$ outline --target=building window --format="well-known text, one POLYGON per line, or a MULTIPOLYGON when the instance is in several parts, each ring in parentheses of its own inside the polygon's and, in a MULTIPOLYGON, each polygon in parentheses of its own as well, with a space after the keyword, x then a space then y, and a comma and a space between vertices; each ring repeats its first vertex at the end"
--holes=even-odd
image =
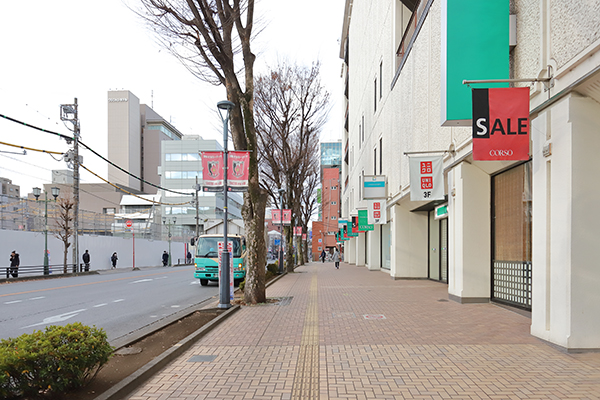
POLYGON ((322 247, 320 246, 318 246, 318 251, 322 251, 322 247))
POLYGON ((332 215, 331 220, 336 220, 337 218, 337 216, 333 216, 332 215))
POLYGON ((364 142, 365 138, 365 130, 364 115, 362 115, 362 142, 364 142))
POLYGON ((379 163, 379 173, 381 176, 382 172, 382 138, 380 138, 379 143, 379 163))
POLYGON ((382 80, 382 62, 381 60, 379 68, 379 72, 380 94, 380 100, 382 97, 382 87, 383 89, 382 80))
POLYGON ((377 108, 377 77, 374 81, 374 112, 376 112, 377 108))
POLYGON ((103 208, 103 213, 105 214, 114 215, 116 210, 114 209, 116 208, 103 208))
POLYGON ((331 205, 335 205, 338 203, 336 201, 332 201, 331 204, 331 205))
POLYGON ((373 174, 376 175, 377 173, 377 150, 375 147, 374 152, 374 167, 373 174))

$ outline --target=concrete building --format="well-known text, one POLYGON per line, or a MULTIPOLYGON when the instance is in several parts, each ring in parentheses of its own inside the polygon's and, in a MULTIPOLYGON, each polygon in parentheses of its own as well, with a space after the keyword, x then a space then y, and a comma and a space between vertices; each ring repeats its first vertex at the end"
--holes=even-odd
POLYGON ((599 218, 591 206, 599 189, 594 183, 600 172, 600 160, 593 155, 600 139, 600 10, 598 2, 553 2, 542 0, 491 0, 483 2, 456 0, 397 0, 389 1, 347 0, 340 51, 343 60, 346 98, 342 172, 342 218, 347 219, 369 204, 364 195, 366 175, 385 176, 387 216, 382 224, 344 243, 346 261, 390 274, 390 278, 426 278, 447 282, 449 298, 462 303, 492 301, 532 311, 531 334, 569 350, 600 348, 600 271, 597 267, 595 245, 599 218), (474 161, 471 122, 471 90, 462 80, 512 79, 530 79, 526 82, 475 84, 474 87, 508 86, 529 87, 530 160, 520 161, 474 161), (437 201, 411 201, 411 192, 409 159, 417 153, 442 155, 444 196, 437 201))
POLYGON ((0 176, 1 195, 3 196, 19 198, 20 196, 20 186, 12 183, 12 180, 5 178, 1 178, 0 176))
POLYGON ((312 252, 314 261, 318 259, 322 250, 331 251, 336 245, 336 232, 339 230, 338 225, 340 210, 340 181, 339 183, 340 168, 322 168, 321 207, 321 221, 313 221, 312 226, 312 252))
MULTIPOLYGON (((222 151, 222 147, 216 140, 205 140, 198 136, 188 135, 182 137, 182 140, 166 140, 161 142, 161 165, 159 169, 160 181, 160 186, 174 191, 164 191, 162 202, 167 204, 162 206, 162 217, 177 217, 177 224, 195 232, 196 228, 196 207, 194 199, 196 192, 196 184, 202 185, 202 165, 200 151, 222 151)), ((198 193, 198 233, 218 233, 223 219, 223 207, 224 199, 222 193, 203 192, 201 189, 198 193)), ((230 223, 230 233, 240 233, 241 208, 243 203, 242 194, 230 192, 228 196, 228 211, 229 219, 239 221, 230 223)))
MULTIPOLYGON (((135 175, 153 184, 158 185, 160 181, 158 170, 161 158, 160 149, 160 142, 165 141, 181 140, 182 135, 177 129, 148 106, 140 103, 139 99, 129 91, 108 91, 108 158, 117 165, 135 175)), ((109 164, 108 169, 108 180, 138 193, 156 194, 157 189, 136 179, 109 164)))

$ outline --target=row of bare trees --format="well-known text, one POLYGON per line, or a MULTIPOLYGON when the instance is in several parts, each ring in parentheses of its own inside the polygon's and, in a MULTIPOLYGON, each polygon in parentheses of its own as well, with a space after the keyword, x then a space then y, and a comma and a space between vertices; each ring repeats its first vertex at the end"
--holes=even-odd
MULTIPOLYGON (((313 157, 318 153, 318 136, 327 114, 328 94, 322 90, 318 77, 318 63, 307 69, 283 64, 267 75, 254 79, 254 64, 256 57, 251 48, 254 26, 255 0, 141 0, 142 7, 136 11, 154 29, 157 39, 200 80, 225 87, 228 100, 236 104, 230 115, 232 137, 235 150, 250 150, 248 193, 244 194, 243 216, 248 246, 247 274, 244 295, 246 303, 257 303, 266 301, 265 279, 266 249, 264 230, 265 211, 269 198, 277 205, 276 189, 285 188, 285 205, 295 211, 294 216, 305 229, 314 207, 304 200, 312 198, 318 179, 318 168, 313 157), (255 101, 259 108, 255 111, 255 101)), ((288 266, 293 265, 288 251, 288 266)), ((292 235, 287 231, 288 243, 292 235)))

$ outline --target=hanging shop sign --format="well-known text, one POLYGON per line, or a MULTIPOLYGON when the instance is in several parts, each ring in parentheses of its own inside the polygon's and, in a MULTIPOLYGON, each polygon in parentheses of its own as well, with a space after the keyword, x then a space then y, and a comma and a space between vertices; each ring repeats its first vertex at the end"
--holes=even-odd
POLYGON ((224 180, 223 167, 223 152, 201 152, 202 162, 203 191, 210 192, 216 192, 223 191, 224 180))
POLYGON ((302 227, 294 227, 294 232, 295 236, 302 236, 302 227))
POLYGON ((351 219, 351 232, 354 233, 359 233, 358 220, 358 216, 352 216, 351 219))
POLYGON ((227 181, 228 191, 237 192, 244 192, 248 190, 249 163, 250 157, 250 153, 247 151, 232 151, 228 153, 228 168, 227 181))
POLYGON ((368 210, 364 209, 366 210, 358 210, 358 228, 360 232, 363 232, 370 231, 374 230, 374 226, 373 224, 369 224, 368 219, 368 210))
POLYGON ((304 233, 302 235, 302 240, 305 240, 303 241, 307 240, 307 235, 308 234, 304 233))
POLYGON ((292 214, 291 209, 283 209, 283 215, 282 213, 283 223, 285 225, 291 225, 291 216, 292 214))
POLYGON ((436 220, 443 219, 448 217, 448 206, 449 205, 445 204, 436 207, 434 213, 434 219, 436 220))
POLYGON ((383 175, 365 175, 363 185, 363 199, 369 199, 386 198, 386 177, 383 175))
POLYGON ((272 223, 275 224, 281 224, 281 210, 279 209, 272 209, 271 211, 272 219, 272 223))
POLYGON ((387 204, 386 200, 372 200, 367 203, 368 207, 367 212, 368 210, 368 224, 386 224, 387 220, 387 214, 386 212, 387 208, 387 204))
POLYGON ((442 156, 428 156, 424 157, 409 157, 410 179, 410 187, 411 201, 423 201, 444 199, 443 162, 442 156))
POLYGON ((348 221, 345 219, 338 219, 338 227, 341 228, 345 226, 346 226, 346 225, 348 221))
POLYGON ((517 88, 504 88, 472 89, 473 113, 473 160, 488 161, 528 160, 530 143, 529 130, 529 96, 530 90, 527 86, 517 88))
POLYGON ((357 232, 353 232, 352 229, 352 221, 348 221, 346 225, 346 229, 345 229, 347 237, 358 237, 359 233, 357 232))

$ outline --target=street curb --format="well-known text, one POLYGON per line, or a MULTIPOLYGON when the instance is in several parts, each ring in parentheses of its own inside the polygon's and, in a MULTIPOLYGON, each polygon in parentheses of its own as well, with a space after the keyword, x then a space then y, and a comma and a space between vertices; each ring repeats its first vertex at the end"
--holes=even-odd
POLYGON ((190 348, 201 337, 217 326, 224 320, 240 309, 240 305, 235 305, 213 320, 185 338, 160 355, 155 358, 105 392, 95 398, 94 400, 120 400, 140 386, 144 382, 153 376, 169 363, 177 358, 190 348))

